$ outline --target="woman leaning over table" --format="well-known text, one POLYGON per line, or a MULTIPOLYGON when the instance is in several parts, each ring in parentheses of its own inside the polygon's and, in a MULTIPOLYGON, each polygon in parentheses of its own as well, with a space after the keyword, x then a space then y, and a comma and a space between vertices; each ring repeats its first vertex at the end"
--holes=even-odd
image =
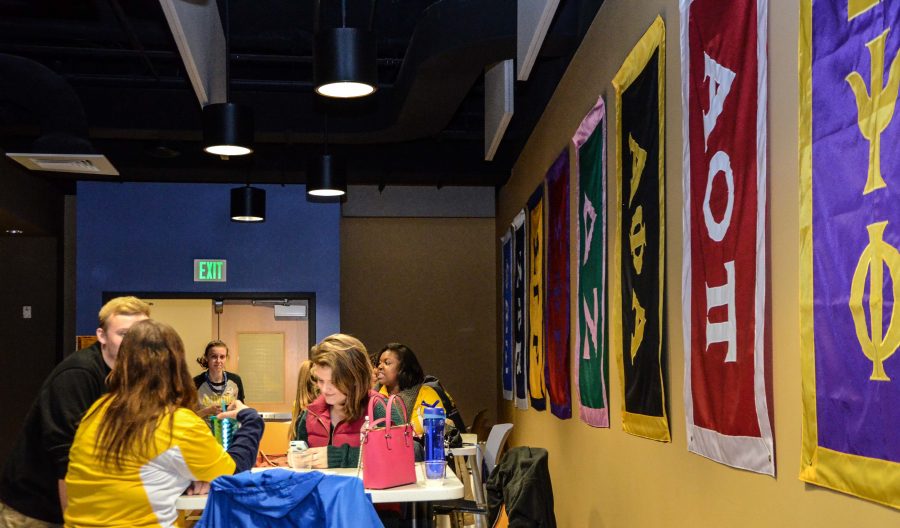
MULTIPOLYGON (((365 347, 357 338, 343 334, 334 334, 325 338, 309 352, 314 359, 319 395, 296 420, 295 439, 306 441, 310 447, 303 455, 303 463, 312 468, 356 467, 359 459, 360 433, 363 426, 370 398, 378 394, 370 389, 373 369, 365 347)), ((384 417, 385 411, 383 405, 375 404, 373 421, 384 417)), ((396 424, 402 420, 396 408, 392 414, 393 420, 396 424)))
POLYGON ((249 469, 253 466, 263 428, 262 420, 257 412, 235 400, 231 411, 219 414, 219 418, 236 418, 240 423, 227 452, 218 444, 202 419, 196 415, 197 393, 188 371, 182 340, 170 326, 153 320, 146 320, 134 324, 123 339, 115 368, 108 379, 109 393, 93 404, 78 427, 69 455, 67 479, 68 505, 64 515, 66 526, 169 526, 176 522, 175 499, 191 486, 189 493, 205 493, 210 481, 221 475, 228 475, 249 469))

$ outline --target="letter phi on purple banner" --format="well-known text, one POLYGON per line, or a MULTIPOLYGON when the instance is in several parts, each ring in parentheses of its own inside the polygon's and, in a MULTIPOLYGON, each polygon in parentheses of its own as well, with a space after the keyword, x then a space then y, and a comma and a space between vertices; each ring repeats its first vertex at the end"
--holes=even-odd
POLYGON ((801 479, 900 509, 900 353, 900 206, 900 124, 895 111, 900 76, 900 3, 880 1, 830 2, 803 0, 801 4, 800 91, 801 245, 801 342, 803 409, 801 479))
POLYGON ((545 313, 545 323, 546 353, 545 366, 546 384, 552 413, 559 418, 566 419, 571 418, 571 402, 569 365, 570 351, 570 335, 569 208, 569 152, 567 147, 560 154, 547 173, 547 197, 548 229, 546 242, 547 258, 547 275, 545 313))

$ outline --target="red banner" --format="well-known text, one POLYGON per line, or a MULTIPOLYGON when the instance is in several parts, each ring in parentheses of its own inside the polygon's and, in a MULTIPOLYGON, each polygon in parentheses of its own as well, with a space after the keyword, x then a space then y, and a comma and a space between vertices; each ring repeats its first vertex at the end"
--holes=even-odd
POLYGON ((684 208, 683 289, 685 356, 685 402, 689 450, 729 465, 774 475, 774 455, 767 392, 772 380, 766 362, 764 331, 765 316, 766 104, 766 0, 681 0, 681 29, 683 130, 688 146, 684 151, 684 208))

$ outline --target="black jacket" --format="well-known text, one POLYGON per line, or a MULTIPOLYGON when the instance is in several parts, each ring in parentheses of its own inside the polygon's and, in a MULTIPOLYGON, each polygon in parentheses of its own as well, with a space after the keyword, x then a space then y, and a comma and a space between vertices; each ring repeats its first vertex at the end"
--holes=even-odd
POLYGON ((495 522, 502 505, 505 504, 510 527, 535 527, 556 528, 552 487, 548 466, 548 451, 542 448, 516 447, 508 451, 491 473, 487 483, 489 517, 491 526, 495 522))
POLYGON ((83 415, 94 402, 107 391, 105 380, 110 371, 102 357, 99 342, 90 347, 73 353, 56 366, 44 382, 33 405, 27 415, 21 432, 0 477, 0 499, 15 510, 30 517, 53 523, 63 523, 58 494, 58 480, 63 479, 67 473, 69 451, 78 425, 83 415))

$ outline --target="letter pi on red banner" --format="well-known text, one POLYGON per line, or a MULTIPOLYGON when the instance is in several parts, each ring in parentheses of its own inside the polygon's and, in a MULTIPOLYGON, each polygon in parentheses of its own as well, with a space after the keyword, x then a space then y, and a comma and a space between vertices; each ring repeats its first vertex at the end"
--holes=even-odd
POLYGON ((683 132, 688 148, 684 149, 683 172, 684 183, 683 314, 685 357, 685 409, 689 450, 725 464, 774 476, 774 449, 767 394, 772 380, 767 368, 764 334, 765 315, 766 179, 766 77, 767 59, 766 40, 767 0, 681 0, 681 41, 683 132))

